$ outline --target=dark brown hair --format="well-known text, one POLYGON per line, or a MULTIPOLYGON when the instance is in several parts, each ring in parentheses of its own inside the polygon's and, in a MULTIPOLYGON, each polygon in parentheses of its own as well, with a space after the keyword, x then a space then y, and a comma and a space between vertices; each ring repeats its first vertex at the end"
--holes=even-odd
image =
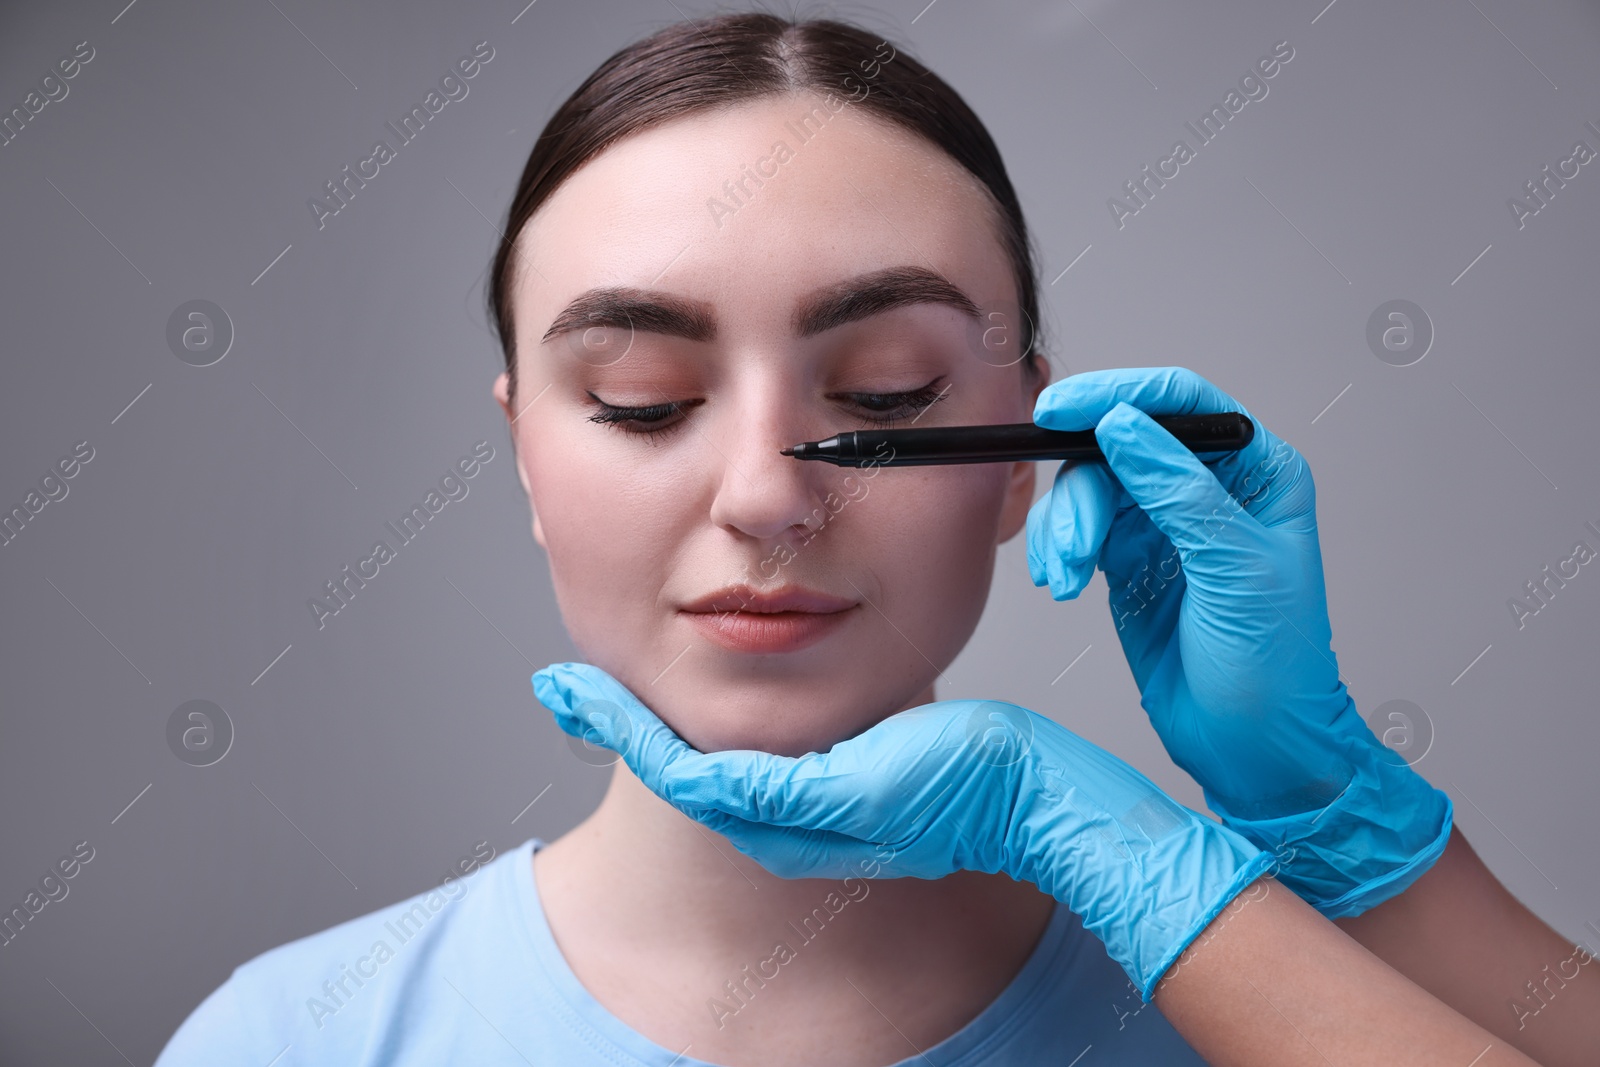
POLYGON ((933 143, 973 174, 991 194, 1001 222, 998 236, 1011 263, 1024 320, 1019 331, 1025 377, 1031 385, 1045 371, 1038 341, 1038 298, 1033 252, 1019 202, 992 137, 958 93, 915 59, 856 26, 827 19, 796 21, 765 13, 737 13, 674 23, 620 50, 599 66, 554 113, 534 144, 511 204, 503 239, 492 264, 487 295, 490 313, 501 341, 513 397, 516 390, 517 339, 512 314, 512 261, 517 237, 527 221, 569 176, 615 141, 672 119, 769 95, 803 91, 849 95, 850 102, 933 143))

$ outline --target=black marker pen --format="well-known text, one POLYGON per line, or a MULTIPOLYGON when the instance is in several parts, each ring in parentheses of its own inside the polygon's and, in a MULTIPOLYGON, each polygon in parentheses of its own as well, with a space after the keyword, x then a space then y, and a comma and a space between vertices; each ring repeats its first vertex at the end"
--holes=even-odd
MULTIPOLYGON (((1073 431, 1048 430, 1033 423, 849 431, 821 441, 802 443, 779 451, 796 459, 820 460, 847 467, 919 465, 1057 459, 1104 461, 1093 430, 1073 431)), ((1254 424, 1239 411, 1211 414, 1152 416, 1152 420, 1172 434, 1192 452, 1218 452, 1242 450, 1254 437, 1254 424)))

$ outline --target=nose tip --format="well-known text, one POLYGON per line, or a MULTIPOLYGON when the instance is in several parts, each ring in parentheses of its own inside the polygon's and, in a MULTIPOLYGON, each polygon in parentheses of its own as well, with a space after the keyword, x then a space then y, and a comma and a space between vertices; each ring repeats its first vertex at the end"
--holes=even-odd
POLYGON ((792 425, 769 429, 746 426, 746 436, 724 454, 728 464, 713 503, 711 518, 717 525, 733 527, 753 537, 771 541, 796 528, 807 527, 826 493, 825 479, 816 468, 829 466, 801 460, 806 440, 792 425))

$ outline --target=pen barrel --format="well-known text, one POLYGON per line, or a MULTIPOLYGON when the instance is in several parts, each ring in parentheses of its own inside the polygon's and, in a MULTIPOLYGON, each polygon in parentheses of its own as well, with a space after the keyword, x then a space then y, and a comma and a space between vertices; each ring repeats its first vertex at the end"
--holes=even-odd
MULTIPOLYGON (((937 427, 852 431, 839 435, 839 463, 858 466, 875 465, 893 466, 1026 460, 1104 460, 1093 430, 1067 431, 1045 429, 1031 422, 967 427, 937 427)), ((1254 436, 1254 425, 1239 412, 1208 414, 1151 416, 1153 420, 1193 452, 1234 451, 1244 447, 1254 436)))

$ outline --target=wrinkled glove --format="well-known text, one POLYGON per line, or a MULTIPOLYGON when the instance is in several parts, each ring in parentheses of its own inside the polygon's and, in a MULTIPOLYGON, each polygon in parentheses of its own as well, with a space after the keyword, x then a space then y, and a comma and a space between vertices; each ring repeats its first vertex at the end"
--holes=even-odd
POLYGON ((701 754, 682 740, 615 678, 588 663, 557 663, 532 675, 533 689, 567 733, 617 751, 643 784, 781 877, 942 877, 962 869, 1001 873, 1036 885, 1080 916, 1148 1001, 1157 982, 1183 951, 1240 891, 1267 871, 1273 859, 1225 827, 1178 804, 1131 766, 1041 715, 1007 702, 944 700, 899 712, 823 752, 792 758, 744 749, 701 754))
POLYGON ((1078 374, 1045 387, 1035 404, 1034 423, 1058 430, 1094 429, 1106 463, 1062 463, 1050 490, 1030 510, 1026 537, 1031 578, 1059 600, 1077 597, 1098 567, 1105 575, 1113 620, 1148 716, 1173 760, 1202 786, 1208 806, 1233 829, 1279 859, 1278 878, 1330 919, 1359 913, 1403 891, 1433 864, 1445 847, 1452 825, 1452 802, 1372 735, 1341 680, 1331 645, 1311 472, 1302 456, 1259 423, 1248 447, 1231 453, 1193 454, 1147 416, 1247 410, 1190 370, 1172 367, 1105 370, 1078 374))

